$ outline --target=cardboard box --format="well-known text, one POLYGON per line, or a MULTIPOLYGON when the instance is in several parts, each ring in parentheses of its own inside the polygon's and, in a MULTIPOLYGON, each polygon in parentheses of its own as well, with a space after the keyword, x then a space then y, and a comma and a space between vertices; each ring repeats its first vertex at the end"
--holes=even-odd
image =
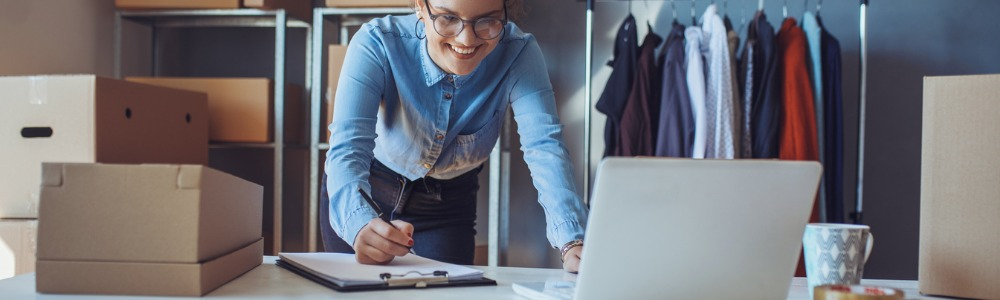
POLYGON ((3 279, 26 273, 34 272, 35 268, 35 253, 37 237, 37 220, 0 220, 0 279, 3 279))
POLYGON ((44 76, 0 77, 0 99, 4 100, 0 113, 0 144, 0 163, 5 171, 0 173, 0 218, 38 218, 38 198, 42 162, 70 162, 208 164, 208 116, 206 94, 146 85, 87 75, 56 75, 44 76))
POLYGON ((340 78, 341 71, 345 60, 347 50, 347 46, 339 45, 330 45, 328 52, 328 80, 325 107, 324 120, 321 120, 321 124, 324 135, 321 140, 328 143, 330 135, 329 126, 333 116, 333 111, 338 83, 340 78))
MULTIPOLYGON (((273 81, 267 78, 193 78, 159 77, 127 77, 128 81, 206 93, 208 97, 209 125, 209 140, 215 142, 269 143, 274 141, 273 131, 274 125, 274 98, 273 81)), ((304 139, 304 128, 302 89, 298 85, 286 84, 284 108, 285 112, 284 143, 301 143, 304 139)))
POLYGON ((411 0, 326 0, 326 6, 329 7, 410 7, 411 3, 411 0))
POLYGON ((200 165, 129 165, 58 163, 44 163, 37 258, 42 260, 150 262, 155 263, 201 263, 220 256, 259 239, 261 234, 263 187, 228 174, 200 165))
POLYGON ((241 8, 240 4, 241 0, 115 0, 116 7, 120 9, 230 9, 241 8))
POLYGON ((268 10, 285 9, 289 15, 297 19, 310 23, 312 22, 312 0, 243 0, 243 6, 249 8, 254 8, 268 10))
POLYGON ((1000 234, 996 233, 1000 225, 1000 183, 1000 159, 997 155, 1000 151, 1000 74, 975 76, 926 77, 924 83, 921 177, 921 199, 919 265, 919 291, 924 294, 966 298, 1000 299, 1000 256, 996 253, 1000 247, 1000 234))
POLYGON ((258 240, 250 244, 224 255, 199 263, 114 262, 100 261, 80 261, 38 260, 36 277, 36 290, 40 293, 75 294, 138 295, 163 296, 201 296, 210 292, 260 265, 263 259, 263 240, 258 240))
POLYGON ((118 9, 129 10, 172 9, 237 9, 242 7, 269 10, 285 9, 288 15, 300 20, 311 23, 312 13, 312 0, 115 0, 115 4, 118 9))

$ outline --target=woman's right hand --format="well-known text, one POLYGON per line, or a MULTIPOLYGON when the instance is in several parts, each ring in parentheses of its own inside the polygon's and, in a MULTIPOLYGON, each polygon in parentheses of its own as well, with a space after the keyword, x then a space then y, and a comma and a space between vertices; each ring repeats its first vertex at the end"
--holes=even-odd
POLYGON ((409 253, 409 249, 413 246, 413 241, 412 236, 414 228, 411 224, 401 220, 394 220, 390 224, 378 218, 374 218, 360 230, 356 237, 353 248, 356 254, 356 260, 362 264, 387 264, 393 260, 395 256, 403 256, 409 253))

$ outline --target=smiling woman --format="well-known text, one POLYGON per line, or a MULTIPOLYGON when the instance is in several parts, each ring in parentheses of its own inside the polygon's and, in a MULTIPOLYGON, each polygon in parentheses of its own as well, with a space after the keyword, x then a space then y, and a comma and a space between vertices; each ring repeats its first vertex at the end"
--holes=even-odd
POLYGON ((361 264, 385 264, 412 251, 421 256, 457 264, 472 264, 474 253, 478 174, 498 139, 508 107, 512 109, 527 164, 546 215, 546 234, 554 250, 561 249, 566 271, 577 271, 587 213, 573 183, 572 169, 555 106, 554 95, 543 56, 533 35, 523 32, 511 19, 522 12, 521 0, 415 0, 413 15, 380 17, 362 26, 349 44, 337 90, 331 134, 321 206, 321 219, 325 249, 332 252, 353 252, 361 264), (363 201, 362 194, 371 195, 372 202, 363 201), (386 221, 380 218, 376 211, 386 212, 386 221))

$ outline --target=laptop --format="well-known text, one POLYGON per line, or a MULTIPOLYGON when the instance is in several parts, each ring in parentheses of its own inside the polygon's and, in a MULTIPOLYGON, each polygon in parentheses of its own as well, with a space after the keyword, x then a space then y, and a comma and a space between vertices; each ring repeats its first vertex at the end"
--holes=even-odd
POLYGON ((802 236, 813 206, 822 167, 818 162, 764 160, 703 160, 660 158, 606 158, 598 167, 579 274, 575 281, 519 282, 512 284, 515 293, 534 299, 786 299, 800 253, 802 236))

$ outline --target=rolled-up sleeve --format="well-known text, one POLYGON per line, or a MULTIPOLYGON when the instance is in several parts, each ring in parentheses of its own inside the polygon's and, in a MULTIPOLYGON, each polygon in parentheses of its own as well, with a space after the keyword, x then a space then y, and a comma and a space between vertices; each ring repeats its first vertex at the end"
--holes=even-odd
POLYGON ((583 238, 587 215, 587 211, 576 191, 573 174, 573 168, 562 135, 562 127, 556 109, 554 95, 541 51, 534 39, 530 38, 512 67, 512 76, 516 81, 511 91, 510 98, 525 160, 528 166, 534 185, 538 192, 538 200, 544 210, 547 226, 546 234, 551 245, 557 248, 570 241, 583 238))

